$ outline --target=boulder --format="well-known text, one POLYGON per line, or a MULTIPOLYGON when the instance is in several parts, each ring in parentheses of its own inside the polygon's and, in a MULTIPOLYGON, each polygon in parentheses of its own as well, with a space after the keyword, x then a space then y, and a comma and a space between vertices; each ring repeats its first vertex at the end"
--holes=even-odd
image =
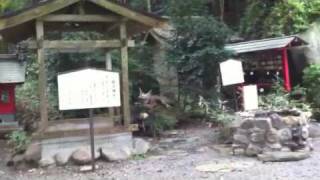
POLYGON ((239 134, 235 134, 233 137, 233 143, 240 144, 244 144, 248 145, 250 142, 247 136, 245 135, 239 134))
POLYGON ((266 133, 266 141, 269 143, 278 143, 279 141, 278 132, 274 129, 272 129, 266 133))
POLYGON ((272 127, 279 130, 279 129, 283 129, 283 128, 287 127, 285 123, 282 121, 282 117, 279 115, 275 113, 271 114, 270 116, 272 127))
POLYGON ((249 137, 251 142, 258 143, 263 143, 265 140, 265 131, 260 129, 255 128, 254 130, 253 128, 251 135, 250 133, 250 137, 249 137))
POLYGON ((249 120, 245 120, 240 126, 240 128, 245 129, 245 130, 250 129, 254 127, 254 120, 248 119, 249 120))
POLYGON ((54 160, 57 166, 65 166, 68 162, 70 157, 70 153, 58 152, 60 153, 55 154, 54 156, 54 160))
POLYGON ((34 144, 29 145, 25 153, 24 157, 26 162, 31 163, 38 163, 41 159, 41 145, 37 143, 32 143, 34 144))
POLYGON ((260 146, 253 144, 249 144, 249 145, 246 150, 246 155, 249 156, 255 156, 261 153, 262 153, 263 150, 262 149, 260 146))
POLYGON ((300 123, 300 117, 294 116, 285 116, 287 117, 283 117, 282 119, 285 123, 286 124, 292 126, 301 124, 300 123))
POLYGON ((53 158, 50 158, 46 159, 41 159, 38 164, 39 164, 39 167, 44 168, 51 166, 55 164, 55 162, 53 158))
POLYGON ((91 156, 91 152, 88 150, 84 148, 80 148, 82 149, 79 149, 73 152, 70 158, 71 158, 71 161, 77 165, 85 165, 90 163, 92 159, 91 156))
POLYGON ((255 126, 256 127, 260 129, 267 130, 271 129, 272 125, 271 127, 271 122, 270 118, 256 118, 254 122, 255 126))
POLYGON ((133 141, 133 154, 144 154, 148 152, 151 147, 149 142, 146 141, 140 138, 135 138, 133 141))
POLYGON ((313 138, 317 138, 320 137, 320 124, 315 122, 311 122, 313 123, 309 123, 309 129, 308 127, 309 133, 309 137, 313 138))
POLYGON ((99 151, 101 151, 101 157, 106 160, 109 161, 117 161, 126 160, 130 158, 132 154, 133 153, 129 151, 129 148, 103 148, 99 151))
POLYGON ((296 161, 303 160, 310 157, 310 153, 308 152, 265 152, 267 153, 260 154, 259 153, 258 158, 260 161, 267 162, 281 162, 292 161, 296 161))
POLYGON ((23 154, 18 154, 14 156, 11 161, 12 161, 12 165, 15 166, 16 166, 24 162, 24 158, 25 158, 23 154))
POLYGON ((292 133, 290 129, 289 128, 286 128, 279 130, 278 133, 279 138, 281 142, 290 141, 292 138, 292 133))

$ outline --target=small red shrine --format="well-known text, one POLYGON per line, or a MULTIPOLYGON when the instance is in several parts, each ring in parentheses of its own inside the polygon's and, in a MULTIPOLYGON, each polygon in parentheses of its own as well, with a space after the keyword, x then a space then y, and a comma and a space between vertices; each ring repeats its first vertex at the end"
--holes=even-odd
POLYGON ((18 55, 8 54, 1 54, 0 57, 0 127, 6 127, 8 126, 13 127, 11 126, 16 127, 19 125, 15 119, 16 108, 15 103, 15 88, 17 84, 22 84, 25 80, 25 62, 19 60, 18 55))
POLYGON ((245 81, 244 85, 251 84, 257 84, 258 88, 267 88, 271 87, 274 82, 280 77, 283 79, 284 87, 287 91, 291 91, 292 87, 292 83, 293 75, 301 73, 294 70, 297 69, 304 69, 302 68, 294 68, 294 66, 297 66, 290 57, 290 51, 294 51, 296 47, 307 45, 307 42, 306 42, 297 36, 286 36, 282 37, 274 38, 258 40, 236 43, 226 45, 226 49, 234 52, 237 57, 237 59, 241 59, 243 61, 243 65, 245 76, 245 81))

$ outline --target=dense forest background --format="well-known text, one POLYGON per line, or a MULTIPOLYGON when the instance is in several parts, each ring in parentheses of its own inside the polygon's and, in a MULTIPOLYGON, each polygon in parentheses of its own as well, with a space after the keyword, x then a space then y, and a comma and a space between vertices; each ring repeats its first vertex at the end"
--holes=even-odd
MULTIPOLYGON (((168 65, 175 67, 178 75, 179 88, 177 104, 181 112, 199 110, 199 96, 209 100, 211 105, 218 106, 219 96, 218 63, 232 55, 224 49, 224 45, 229 42, 235 41, 298 34, 304 32, 315 22, 319 19, 320 11, 320 0, 314 0, 199 0, 117 0, 137 9, 151 12, 161 16, 169 17, 171 25, 174 29, 166 50, 168 65)), ((47 65, 51 112, 51 119, 58 119, 60 114, 57 110, 57 94, 56 73, 85 66, 104 67, 104 52, 97 52, 88 54, 61 54, 53 53, 48 55, 47 65)), ((145 41, 145 33, 135 37, 138 45, 136 48, 130 50, 130 60, 129 64, 132 102, 137 95, 137 90, 142 78, 147 85, 144 89, 156 89, 154 68, 149 65, 152 61, 153 47, 145 41)), ((34 56, 29 55, 27 74, 27 82, 17 90, 18 101, 24 111, 24 115, 36 119, 38 103, 37 89, 38 65, 34 56)), ((0 0, 0 12, 4 14, 21 9, 44 0, 0 0)), ((68 40, 79 39, 93 39, 101 34, 91 32, 79 32, 75 33, 64 33, 63 38, 68 40)), ((117 51, 112 52, 115 70, 119 70, 119 55, 117 51)), ((220 117, 218 111, 211 112, 215 119, 220 117)))

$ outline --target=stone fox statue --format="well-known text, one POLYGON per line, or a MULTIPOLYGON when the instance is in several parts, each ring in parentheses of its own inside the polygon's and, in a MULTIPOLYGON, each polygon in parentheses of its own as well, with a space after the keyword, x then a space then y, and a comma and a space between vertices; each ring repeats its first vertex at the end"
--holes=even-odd
POLYGON ((133 123, 137 123, 139 126, 139 130, 143 132, 143 133, 147 133, 148 129, 150 130, 150 120, 151 122, 153 118, 154 120, 155 113, 160 110, 161 111, 168 110, 173 105, 170 105, 170 101, 165 97, 156 95, 152 95, 152 91, 145 93, 140 89, 140 93, 138 97, 139 101, 139 103, 135 103, 135 105, 132 110, 133 122, 133 123))
POLYGON ((151 90, 146 93, 143 92, 141 88, 139 88, 140 92, 138 99, 142 101, 144 107, 145 106, 147 108, 152 110, 153 109, 159 106, 164 106, 166 108, 170 108, 171 106, 171 102, 165 97, 164 96, 152 95, 152 90, 151 90))

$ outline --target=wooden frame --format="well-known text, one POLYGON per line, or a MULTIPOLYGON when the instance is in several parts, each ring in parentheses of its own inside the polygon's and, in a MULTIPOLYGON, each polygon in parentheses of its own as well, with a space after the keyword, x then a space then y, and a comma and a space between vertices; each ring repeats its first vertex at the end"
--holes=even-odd
MULTIPOLYGON (((83 40, 71 41, 57 40, 53 41, 44 40, 40 43, 35 41, 31 41, 27 42, 28 48, 31 49, 38 49, 40 45, 42 48, 47 49, 87 49, 106 48, 120 48, 121 46, 121 41, 119 40, 95 40, 97 41, 89 40, 83 40)), ((135 46, 135 42, 133 40, 129 40, 128 43, 128 47, 133 47, 135 46)))
MULTIPOLYGON (((107 11, 98 11, 106 14, 87 14, 85 5, 83 0, 51 0, 39 4, 33 7, 23 10, 16 14, 0 17, 0 32, 7 41, 14 43, 35 36, 37 41, 26 41, 28 48, 37 50, 37 57, 39 65, 39 85, 40 107, 40 133, 46 131, 48 124, 48 100, 47 83, 46 60, 45 51, 54 49, 63 52, 78 52, 91 51, 95 49, 106 49, 106 51, 112 48, 119 48, 121 55, 121 77, 122 105, 121 109, 123 114, 123 123, 127 129, 130 128, 130 122, 131 118, 130 114, 129 93, 128 53, 128 48, 135 45, 134 41, 129 40, 128 34, 132 35, 138 32, 142 32, 152 28, 161 26, 167 24, 167 19, 159 17, 153 16, 151 14, 135 11, 123 5, 107 0, 85 0, 96 6, 98 10, 104 9, 107 11), (112 25, 104 31, 112 40, 81 40, 71 41, 57 40, 51 41, 45 39, 45 26, 49 29, 51 25, 58 25, 58 31, 67 31, 61 28, 59 23, 95 23, 94 26, 101 27, 101 25, 112 25), (78 14, 73 14, 76 12, 69 12, 67 7, 75 4, 79 6, 78 14), (63 14, 53 14, 55 13, 65 13, 63 14), (47 26, 43 25, 48 22, 47 26), (117 33, 110 33, 110 31, 115 32, 117 33), (65 14, 66 12, 71 14, 65 14), (34 35, 34 29, 36 33, 34 35)), ((106 53, 106 68, 112 71, 112 62, 110 56, 106 53)), ((118 109, 112 109, 109 114, 115 114, 118 109)))
POLYGON ((56 15, 49 15, 39 19, 43 20, 41 21, 48 22, 116 22, 120 20, 119 16, 105 15, 77 15, 63 14, 60 14, 56 15))

